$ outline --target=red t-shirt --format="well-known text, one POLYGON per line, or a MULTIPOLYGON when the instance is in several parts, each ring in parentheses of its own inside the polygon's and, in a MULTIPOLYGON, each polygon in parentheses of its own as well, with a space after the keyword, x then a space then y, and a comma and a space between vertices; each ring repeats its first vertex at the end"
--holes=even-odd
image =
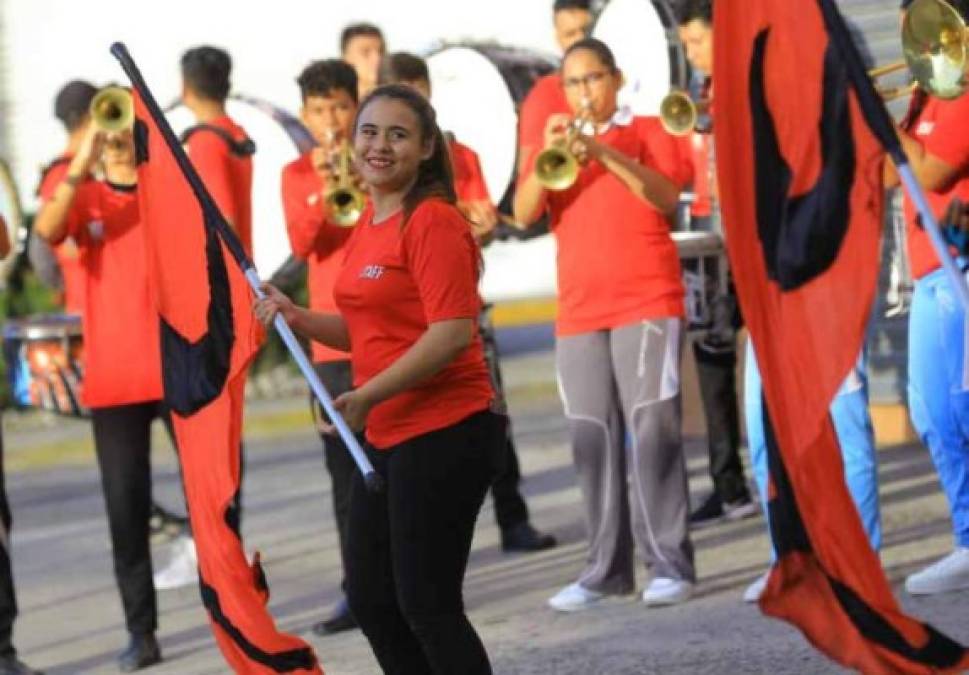
POLYGON ((711 135, 694 132, 676 137, 681 146, 681 156, 688 158, 690 171, 692 176, 689 180, 694 194, 694 199, 690 209, 691 215, 695 217, 709 217, 712 212, 710 158, 710 146, 712 139, 711 135))
POLYGON ((478 201, 491 201, 485 182, 477 153, 469 147, 455 140, 451 140, 448 145, 453 168, 455 189, 458 200, 467 202, 478 201))
MULTIPOLYGON (((64 286, 64 310, 68 313, 82 315, 86 296, 84 267, 80 259, 80 255, 77 244, 69 238, 51 248, 60 268, 64 286)), ((53 196, 59 184, 66 176, 72 156, 65 154, 55 159, 42 177, 36 193, 42 202, 49 201, 53 196)))
MULTIPOLYGON (((952 100, 930 98, 912 128, 912 135, 923 144, 926 153, 932 155, 958 170, 957 178, 946 190, 939 192, 926 190, 926 197, 933 212, 938 218, 943 215, 952 199, 958 197, 965 203, 969 202, 969 95, 952 100)), ((941 264, 929 237, 917 220, 917 211, 906 194, 905 207, 909 258, 913 277, 919 279, 939 268, 941 264)))
MULTIPOLYGON (((187 143, 187 151, 192 162, 222 213, 232 224, 248 255, 252 258, 252 206, 251 199, 253 174, 252 156, 243 157, 232 153, 228 143, 215 132, 200 130, 190 136, 187 143)), ((226 115, 207 123, 227 130, 235 141, 243 141, 248 138, 245 130, 226 115)))
MULTIPOLYGON (((309 152, 284 167, 282 175, 282 196, 288 234, 294 256, 307 261, 308 275, 309 307, 315 311, 333 313, 338 312, 333 296, 333 287, 342 264, 342 253, 344 245, 352 233, 352 228, 336 226, 326 221, 322 195, 323 185, 312 164, 309 152)), ((317 342, 313 342, 311 348, 313 362, 348 360, 350 355, 317 342)))
POLYGON ((347 246, 345 262, 335 286, 335 297, 351 336, 354 383, 357 388, 394 363, 425 333, 430 323, 457 318, 473 319, 475 326, 473 342, 456 358, 428 380, 375 406, 368 416, 366 438, 377 448, 385 449, 422 434, 451 425, 474 413, 487 409, 494 396, 476 323, 481 304, 477 289, 479 273, 479 253, 467 222, 456 208, 438 200, 427 200, 418 206, 402 230, 402 213, 396 214, 379 223, 372 223, 372 208, 367 207, 347 246))
POLYGON ((548 118, 553 114, 560 113, 573 114, 566 98, 559 73, 554 71, 536 81, 521 105, 519 116, 519 145, 524 156, 529 155, 536 147, 541 149, 544 145, 544 133, 548 118))
MULTIPOLYGON (((557 335, 570 335, 617 327, 652 318, 684 316, 684 306, 680 262, 667 219, 631 191, 597 161, 590 161, 583 167, 575 184, 568 190, 544 193, 551 219, 550 226, 557 241, 558 312, 556 330, 557 335)), ((634 117, 628 125, 614 124, 597 139, 667 176, 681 189, 689 181, 689 163, 682 157, 678 142, 663 130, 657 117, 634 117)), ((538 153, 536 149, 526 160, 522 177, 530 174, 538 153)))
POLYGON ((84 253, 82 259, 87 279, 86 309, 83 319, 85 372, 83 393, 84 405, 95 408, 158 400, 162 398, 159 319, 149 285, 146 252, 135 187, 113 186, 105 182, 91 181, 79 187, 68 216, 66 236, 72 236, 84 253))

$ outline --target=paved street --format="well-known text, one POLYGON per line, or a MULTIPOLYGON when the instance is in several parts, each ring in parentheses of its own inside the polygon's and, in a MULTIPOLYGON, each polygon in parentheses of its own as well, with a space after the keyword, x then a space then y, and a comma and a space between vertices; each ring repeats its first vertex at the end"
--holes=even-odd
MULTIPOLYGON (((555 550, 530 556, 502 556, 490 501, 484 506, 474 544, 465 592, 472 622, 478 627, 499 674, 686 673, 832 673, 838 669, 811 649, 797 632, 739 601, 743 588, 766 568, 767 544, 761 517, 696 532, 700 583, 695 600, 674 609, 646 609, 636 596, 608 601, 599 609, 575 615, 557 615, 545 607, 545 599, 571 580, 583 564, 584 538, 580 502, 547 353, 508 359, 505 368, 527 495, 535 524, 556 534, 562 543, 555 550)), ((21 617, 16 626, 16 641, 26 661, 52 674, 116 672, 114 658, 127 639, 111 569, 107 530, 88 426, 82 421, 61 420, 44 428, 33 416, 6 415, 7 483, 15 519, 13 544, 21 617)), ((283 629, 304 635, 314 645, 327 673, 336 675, 378 672, 366 644, 358 632, 327 638, 315 638, 308 630, 338 597, 340 576, 327 475, 301 397, 250 405, 243 527, 247 548, 261 550, 272 593, 270 609, 283 629)), ((884 448, 880 454, 885 537, 884 561, 896 590, 905 574, 948 551, 951 544, 946 507, 927 453, 915 446, 884 448)), ((166 663, 145 672, 185 675, 226 672, 193 587, 160 594, 160 638, 166 663)), ((969 642, 968 592, 927 599, 901 598, 906 608, 962 641, 969 642)), ((704 448, 695 412, 690 412, 687 425, 691 491, 696 502, 709 489, 704 448)), ((163 442, 155 451, 156 494, 164 504, 181 504, 172 451, 163 442)), ((154 547, 156 564, 168 555, 164 544, 154 547)))

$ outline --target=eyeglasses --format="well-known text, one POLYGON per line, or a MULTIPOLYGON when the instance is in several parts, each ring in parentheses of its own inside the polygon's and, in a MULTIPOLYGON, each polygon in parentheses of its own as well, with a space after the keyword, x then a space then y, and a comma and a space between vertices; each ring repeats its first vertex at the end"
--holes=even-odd
POLYGON ((572 77, 563 79, 563 84, 564 88, 569 89, 577 88, 584 84, 590 87, 597 84, 603 80, 609 73, 602 71, 595 71, 587 74, 581 77, 572 77))

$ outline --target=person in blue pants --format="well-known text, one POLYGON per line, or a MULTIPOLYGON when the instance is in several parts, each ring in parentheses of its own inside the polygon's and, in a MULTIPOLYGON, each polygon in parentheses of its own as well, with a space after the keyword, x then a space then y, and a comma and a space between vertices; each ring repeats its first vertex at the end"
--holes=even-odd
MULTIPOLYGON (((864 529, 874 550, 880 550, 882 536, 881 531, 876 453, 873 429, 868 408, 868 393, 865 350, 861 351, 854 367, 845 380, 831 404, 830 411, 841 448, 847 485, 860 515, 864 529)), ((752 468, 765 513, 767 513, 768 460, 763 418, 762 384, 753 349, 752 341, 748 340, 745 370, 745 415, 752 468)), ((748 587, 744 594, 744 601, 756 602, 764 590, 769 570, 748 587)))

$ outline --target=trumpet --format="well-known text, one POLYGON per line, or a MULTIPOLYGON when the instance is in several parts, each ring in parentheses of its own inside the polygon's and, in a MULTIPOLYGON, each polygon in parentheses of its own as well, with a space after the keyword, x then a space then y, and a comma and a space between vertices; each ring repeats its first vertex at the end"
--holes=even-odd
POLYGON ((578 178, 579 170, 579 161, 570 149, 572 145, 591 115, 591 104, 587 99, 583 99, 579 114, 570 122, 565 138, 546 148, 536 157, 535 172, 538 180, 545 189, 553 191, 560 191, 565 190, 572 186, 578 178))
POLYGON ((366 204, 366 195, 351 182, 351 166, 352 152, 348 143, 344 138, 336 155, 335 175, 331 179, 326 188, 323 197, 330 213, 330 219, 334 224, 344 227, 353 227, 357 222, 366 204))
POLYGON ((914 83, 907 86, 876 89, 885 101, 892 100, 911 93, 915 88, 921 88, 937 98, 954 99, 965 93, 969 87, 966 78, 966 69, 969 64, 969 30, 959 12, 945 0, 916 0, 907 10, 902 27, 901 36, 904 59, 870 70, 867 74, 873 79, 906 69, 911 72, 914 83))
POLYGON ((89 112, 92 120, 96 127, 105 132, 115 132, 124 130, 132 127, 134 120, 134 109, 132 96, 126 89, 116 86, 109 86, 101 89, 91 101, 89 112))
POLYGON ((661 100, 659 115, 662 126, 669 134, 676 136, 683 136, 695 129, 700 115, 706 113, 709 108, 710 102, 707 98, 694 102, 688 92, 680 89, 674 89, 661 100))

